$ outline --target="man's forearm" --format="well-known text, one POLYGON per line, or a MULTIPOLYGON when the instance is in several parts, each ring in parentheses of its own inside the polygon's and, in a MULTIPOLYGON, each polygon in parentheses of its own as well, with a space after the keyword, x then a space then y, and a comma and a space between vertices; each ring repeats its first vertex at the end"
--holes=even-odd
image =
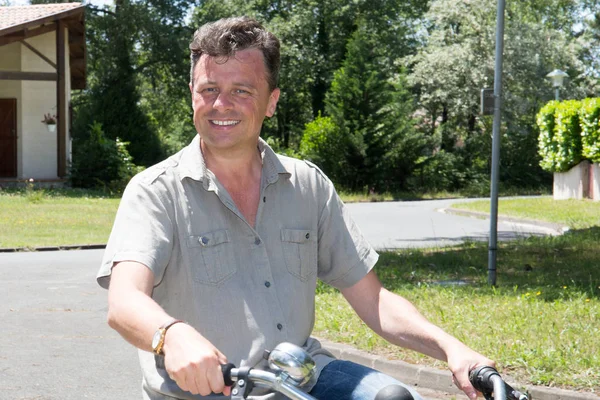
POLYGON ((153 274, 145 265, 133 262, 122 262, 113 267, 108 296, 108 324, 130 343, 143 350, 152 351, 151 341, 155 331, 171 317, 150 297, 153 289, 153 274))
POLYGON ((411 302, 384 289, 380 292, 379 311, 380 321, 370 327, 391 343, 414 350, 443 361, 447 361, 448 353, 467 347, 458 340, 427 320, 415 307, 411 302))

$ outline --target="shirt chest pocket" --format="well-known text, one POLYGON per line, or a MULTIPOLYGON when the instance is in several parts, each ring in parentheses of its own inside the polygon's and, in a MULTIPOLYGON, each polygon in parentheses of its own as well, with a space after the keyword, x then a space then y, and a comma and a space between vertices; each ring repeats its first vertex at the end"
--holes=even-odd
POLYGON ((228 230, 219 230, 211 232, 189 236, 187 241, 191 270, 191 275, 193 280, 198 283, 217 286, 223 283, 237 272, 236 260, 233 250, 233 244, 230 239, 228 230))
POLYGON ((281 237, 284 257, 287 269, 293 275, 305 282, 310 277, 315 276, 317 271, 317 245, 316 236, 313 231, 308 230, 288 229, 281 229, 281 237))

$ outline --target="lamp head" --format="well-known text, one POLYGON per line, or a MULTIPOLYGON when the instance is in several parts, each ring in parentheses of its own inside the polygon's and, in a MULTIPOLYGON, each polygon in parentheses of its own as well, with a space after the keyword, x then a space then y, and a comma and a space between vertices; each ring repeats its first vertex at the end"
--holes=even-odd
POLYGON ((555 69, 555 70, 546 75, 546 77, 550 78, 552 81, 553 87, 561 87, 563 84, 564 78, 568 78, 568 74, 558 69, 555 69))

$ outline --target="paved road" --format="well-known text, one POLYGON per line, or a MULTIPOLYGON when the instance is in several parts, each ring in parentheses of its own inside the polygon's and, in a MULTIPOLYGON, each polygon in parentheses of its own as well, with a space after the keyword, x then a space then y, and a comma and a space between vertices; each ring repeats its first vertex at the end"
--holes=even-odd
MULTIPOLYGON (((372 245, 378 249, 389 248, 432 247, 454 245, 467 240, 476 241, 489 241, 489 219, 470 218, 438 211, 448 208, 453 204, 461 200, 433 200, 431 201, 417 201, 374 203, 355 203, 347 205, 356 222, 372 245)), ((499 221, 498 226, 498 240, 504 240, 535 235, 546 235, 556 233, 551 229, 539 226, 499 221)))
MULTIPOLYGON (((140 399, 140 373, 135 350, 106 325, 106 292, 95 284, 95 275, 103 250, 75 251, 15 253, 0 253, 0 291, 3 300, 0 309, 2 324, 0 340, 0 400, 25 400, 140 399)), ((438 213, 434 209, 446 206, 444 201, 439 202, 356 204, 348 206, 369 240, 377 247, 440 245, 455 243, 465 237, 487 237, 487 222, 438 213)), ((525 233, 523 228, 502 227, 502 238, 525 233)), ((427 399, 454 398, 443 394, 427 391, 427 399)))

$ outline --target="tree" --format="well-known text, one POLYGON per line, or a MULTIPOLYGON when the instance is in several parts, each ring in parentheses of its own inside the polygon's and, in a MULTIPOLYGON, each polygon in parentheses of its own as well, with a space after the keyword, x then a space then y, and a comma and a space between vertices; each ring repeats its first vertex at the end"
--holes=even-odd
POLYGON ((331 88, 326 97, 326 111, 329 118, 319 118, 307 128, 301 147, 321 165, 327 174, 332 174, 335 183, 352 191, 368 189, 383 191, 402 188, 424 143, 416 137, 412 129, 412 99, 406 90, 402 74, 393 75, 395 68, 379 35, 370 30, 366 21, 360 21, 348 44, 346 57, 340 69, 335 72, 331 88), (335 153, 332 163, 330 151, 335 153))
MULTIPOLYGON (((458 152, 457 146, 465 149, 463 161, 476 175, 483 176, 489 169, 491 121, 488 117, 478 117, 479 93, 483 87, 493 87, 496 4, 482 0, 468 1, 435 0, 432 4, 424 22, 428 32, 426 43, 415 56, 405 58, 411 70, 409 81, 419 92, 419 104, 425 112, 428 131, 432 136, 440 124, 445 126, 442 131, 446 137, 439 138, 438 149, 458 152)), ((574 29, 578 21, 577 12, 580 2, 568 0, 532 1, 507 3, 504 60, 504 89, 502 160, 501 179, 518 184, 534 184, 548 181, 548 177, 538 166, 538 156, 535 151, 537 139, 535 116, 540 107, 553 95, 545 75, 554 68, 566 69, 572 78, 563 92, 568 96, 583 97, 591 92, 594 84, 586 75, 574 29)))
POLYGON ((188 69, 184 50, 191 35, 191 29, 185 27, 184 19, 190 3, 186 1, 162 0, 141 1, 117 0, 114 7, 99 8, 88 6, 87 24, 89 89, 75 97, 76 117, 74 124, 74 136, 85 137, 91 124, 96 121, 102 124, 106 136, 112 139, 119 138, 130 143, 129 150, 136 164, 148 166, 162 159, 165 152, 160 136, 167 137, 173 125, 191 114, 190 108, 183 108, 180 100, 188 92, 187 83, 188 69))

